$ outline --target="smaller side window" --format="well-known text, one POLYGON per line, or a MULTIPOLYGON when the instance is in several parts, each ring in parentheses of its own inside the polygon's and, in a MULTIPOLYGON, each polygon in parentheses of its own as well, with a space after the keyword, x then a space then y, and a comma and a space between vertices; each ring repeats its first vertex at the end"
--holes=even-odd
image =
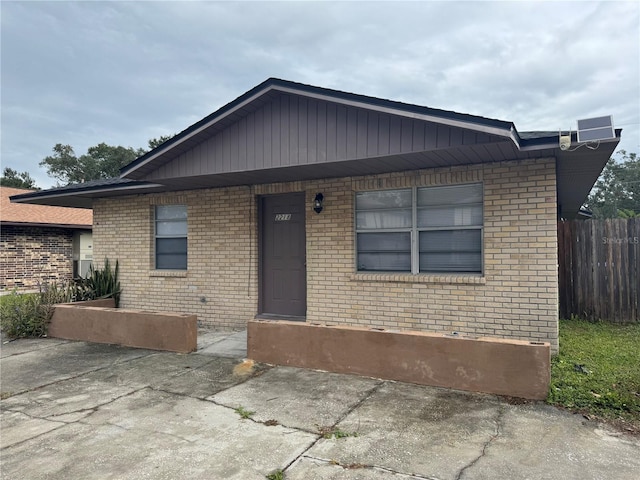
POLYGON ((155 207, 155 269, 187 270, 187 205, 164 205, 155 207))

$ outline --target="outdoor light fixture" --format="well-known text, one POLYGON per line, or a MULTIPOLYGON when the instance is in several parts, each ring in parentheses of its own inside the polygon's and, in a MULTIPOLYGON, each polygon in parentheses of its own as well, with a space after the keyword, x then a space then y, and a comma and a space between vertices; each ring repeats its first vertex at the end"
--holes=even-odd
POLYGON ((314 200, 314 208, 313 206, 314 211, 318 214, 323 210, 323 203, 324 197, 322 193, 317 193, 314 200))

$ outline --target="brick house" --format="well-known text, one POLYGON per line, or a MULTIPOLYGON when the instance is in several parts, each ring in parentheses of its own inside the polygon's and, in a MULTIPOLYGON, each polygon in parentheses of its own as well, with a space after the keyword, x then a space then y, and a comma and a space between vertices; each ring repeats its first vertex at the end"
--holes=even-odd
POLYGON ((41 284, 68 280, 77 275, 86 273, 91 261, 91 247, 92 211, 87 209, 11 203, 10 196, 33 193, 35 191, 0 186, 0 292, 17 290, 24 291, 37 290, 41 284))
POLYGON ((518 132, 513 123, 271 79, 267 80, 122 169, 121 177, 14 197, 14 201, 93 208, 95 258, 119 259, 123 290, 121 306, 192 313, 204 324, 238 329, 256 317, 399 329, 447 332, 549 342, 557 350, 558 325, 557 218, 573 218, 618 142, 620 133, 594 148, 560 149, 558 132, 518 132))

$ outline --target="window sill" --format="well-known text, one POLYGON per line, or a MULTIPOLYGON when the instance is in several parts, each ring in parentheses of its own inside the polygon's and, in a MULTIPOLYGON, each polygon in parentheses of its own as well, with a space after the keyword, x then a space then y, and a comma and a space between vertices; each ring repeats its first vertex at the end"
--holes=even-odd
POLYGON ((482 285, 486 284, 486 279, 484 276, 471 274, 419 274, 415 275, 406 273, 356 273, 351 275, 350 281, 377 282, 417 283, 424 284, 465 284, 482 285))
POLYGON ((151 270, 149 274, 150 277, 187 277, 187 270, 151 270))

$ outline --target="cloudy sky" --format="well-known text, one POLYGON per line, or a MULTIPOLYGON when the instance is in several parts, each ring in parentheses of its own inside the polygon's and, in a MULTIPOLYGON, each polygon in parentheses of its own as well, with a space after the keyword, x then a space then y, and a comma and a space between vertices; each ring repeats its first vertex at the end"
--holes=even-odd
POLYGON ((149 138, 178 132, 270 77, 515 122, 518 131, 535 130, 575 129, 577 119, 612 114, 616 126, 624 129, 620 147, 640 154, 640 3, 636 2, 389 2, 192 2, 108 1, 59 2, 1 1, 1 165, 30 173, 42 188, 56 184, 38 164, 59 143, 72 145, 78 155, 100 142, 142 148, 149 138))

